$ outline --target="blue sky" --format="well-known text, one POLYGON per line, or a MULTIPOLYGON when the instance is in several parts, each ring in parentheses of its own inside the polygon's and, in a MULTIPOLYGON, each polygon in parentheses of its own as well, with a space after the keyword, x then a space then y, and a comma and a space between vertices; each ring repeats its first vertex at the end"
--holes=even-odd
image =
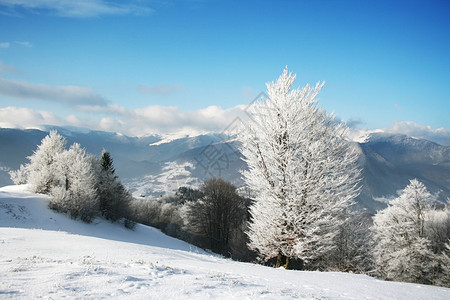
POLYGON ((296 87, 325 80, 325 86, 320 95, 320 105, 351 125, 363 129, 381 128, 411 133, 415 130, 436 134, 449 134, 450 88, 450 1, 444 1, 222 1, 218 0, 150 1, 141 0, 129 1, 0 0, 0 127, 37 127, 42 124, 71 125, 114 131, 135 135, 181 131, 219 131, 264 89, 266 82, 276 80, 286 65, 297 75, 296 87))

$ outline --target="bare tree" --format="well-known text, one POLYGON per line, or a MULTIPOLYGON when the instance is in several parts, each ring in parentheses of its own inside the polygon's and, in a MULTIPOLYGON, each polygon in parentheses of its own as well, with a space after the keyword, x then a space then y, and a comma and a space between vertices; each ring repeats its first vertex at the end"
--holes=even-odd
POLYGON ((245 217, 245 206, 243 200, 236 192, 236 187, 222 179, 212 178, 204 183, 201 189, 203 196, 201 199, 187 203, 188 227, 193 231, 209 238, 211 250, 225 254, 227 248, 233 231, 242 223, 245 217))

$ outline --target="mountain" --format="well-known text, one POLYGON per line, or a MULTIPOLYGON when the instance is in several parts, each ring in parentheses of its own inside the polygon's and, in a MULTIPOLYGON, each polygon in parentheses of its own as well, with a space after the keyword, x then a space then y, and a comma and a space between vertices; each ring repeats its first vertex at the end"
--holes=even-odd
POLYGON ((64 298, 89 299, 254 299, 258 298, 277 299, 450 299, 450 289, 436 286, 383 281, 364 275, 334 272, 296 271, 272 268, 254 264, 237 262, 204 251, 196 247, 165 235, 154 228, 138 224, 133 232, 120 225, 98 218, 91 224, 86 224, 50 210, 47 196, 33 194, 26 191, 26 186, 7 186, 0 189, 0 299, 60 299, 64 298))
MULTIPOLYGON (((239 171, 247 168, 239 151, 239 142, 222 134, 210 134, 192 137, 185 137, 172 140, 164 140, 161 136, 132 137, 97 131, 84 131, 62 128, 57 128, 60 133, 67 138, 69 144, 77 141, 92 154, 99 155, 103 149, 108 150, 113 157, 119 179, 137 196, 158 196, 174 193, 180 186, 190 186, 197 187, 205 180, 211 177, 221 177, 239 187, 244 187, 239 171)), ((431 192, 438 195, 439 201, 446 202, 450 195, 450 147, 441 145, 422 139, 417 139, 403 135, 394 135, 383 133, 372 133, 365 142, 355 144, 360 154, 359 163, 363 172, 361 195, 357 199, 358 206, 371 212, 385 207, 388 200, 396 196, 397 191, 403 189, 411 179, 416 178, 424 183, 431 192)), ((31 155, 47 132, 36 130, 0 129, 0 186, 11 184, 7 170, 17 169, 21 163, 27 162, 26 157, 31 155)))
POLYGON ((397 191, 404 188, 409 182, 409 180, 415 178, 424 183, 430 191, 438 196, 438 200, 445 203, 450 196, 450 147, 441 145, 422 139, 417 139, 403 135, 391 135, 383 133, 377 133, 371 135, 365 143, 361 143, 360 146, 363 155, 360 156, 360 163, 363 168, 363 188, 359 199, 363 206, 373 210, 384 207, 383 201, 396 196, 397 191), (377 201, 370 201, 372 197, 381 201, 377 201))

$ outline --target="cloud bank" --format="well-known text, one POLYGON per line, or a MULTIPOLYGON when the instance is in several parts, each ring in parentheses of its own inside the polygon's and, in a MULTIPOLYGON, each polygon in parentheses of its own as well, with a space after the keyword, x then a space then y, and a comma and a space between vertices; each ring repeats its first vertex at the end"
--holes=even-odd
POLYGON ((386 128, 372 129, 369 130, 356 127, 350 127, 349 134, 349 139, 358 142, 362 142, 366 141, 370 134, 375 133, 382 132, 390 134, 402 134, 410 136, 414 138, 423 139, 431 141, 446 146, 450 146, 450 129, 442 128, 433 129, 431 126, 427 126, 410 121, 395 121, 391 126, 386 128))
MULTIPOLYGON (((115 104, 104 106, 78 106, 78 113, 65 116, 58 116, 51 112, 10 106, 11 107, 0 108, 0 127, 13 128, 42 128, 46 125, 67 126, 74 126, 98 130, 121 133, 130 136, 142 136, 154 134, 173 136, 193 136, 213 132, 223 132, 233 126, 237 120, 246 120, 245 105, 241 105, 226 109, 216 106, 210 106, 197 110, 183 110, 178 107, 154 105, 135 109, 128 109, 115 104), (79 112, 87 114, 82 117, 79 112)), ((450 130, 443 128, 436 129, 412 122, 397 122, 388 128, 371 130, 350 128, 349 138, 354 141, 363 142, 370 133, 381 132, 396 134, 404 134, 417 138, 429 140, 443 145, 450 146, 450 130)))
POLYGON ((37 99, 56 102, 71 105, 106 105, 107 101, 99 94, 87 87, 73 86, 52 86, 11 80, 3 78, 0 78, 0 95, 2 95, 14 98, 25 99, 37 99))
POLYGON ((114 104, 106 106, 84 106, 77 108, 82 112, 87 113, 85 117, 73 114, 63 117, 57 116, 51 112, 11 106, 0 109, 0 127, 17 128, 41 128, 46 125, 69 126, 75 126, 120 133, 131 136, 140 136, 153 134, 170 135, 196 135, 211 132, 221 132, 231 124, 238 117, 244 119, 245 115, 242 105, 227 109, 216 106, 211 106, 198 110, 186 111, 174 106, 164 106, 154 105, 136 109, 128 109, 114 104))
MULTIPOLYGON (((30 101, 43 101, 59 103, 68 106, 73 112, 69 115, 64 116, 48 111, 12 106, 0 108, 0 127, 19 128, 41 128, 47 125, 66 126, 74 126, 120 133, 131 136, 139 136, 157 134, 174 136, 195 135, 211 132, 222 132, 233 127, 237 120, 246 120, 246 105, 240 105, 226 109, 214 105, 196 110, 183 110, 179 107, 155 105, 132 109, 108 102, 100 93, 89 88, 80 86, 53 86, 12 80, 0 77, 0 95, 12 98, 30 101)), ((405 134, 417 138, 426 139, 444 145, 450 146, 450 130, 443 128, 436 129, 412 122, 396 122, 388 128, 369 130, 360 128, 362 121, 358 120, 349 120, 348 125, 350 126, 349 139, 361 142, 372 132, 383 132, 395 134, 405 134)), ((163 95, 181 91, 185 87, 177 85, 157 85, 155 86, 139 86, 142 93, 163 95)), ((13 73, 17 71, 11 66, 6 65, 0 61, 0 73, 13 73)))
POLYGON ((429 126, 422 125, 409 121, 404 121, 400 122, 396 122, 390 127, 385 130, 386 132, 396 134, 405 134, 412 137, 417 138, 429 140, 443 145, 450 146, 450 129, 442 128, 433 129, 429 126))

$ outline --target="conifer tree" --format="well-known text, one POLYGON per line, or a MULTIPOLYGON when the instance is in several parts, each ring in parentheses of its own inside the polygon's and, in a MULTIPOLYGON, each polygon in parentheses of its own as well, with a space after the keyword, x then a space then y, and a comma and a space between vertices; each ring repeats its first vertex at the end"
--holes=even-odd
POLYGON ((118 181, 118 177, 115 174, 115 169, 113 164, 113 160, 109 152, 103 149, 100 160, 97 164, 101 166, 97 172, 97 184, 96 184, 100 208, 100 212, 107 220, 116 221, 119 219, 128 216, 129 204, 132 199, 132 197, 123 185, 118 181))

